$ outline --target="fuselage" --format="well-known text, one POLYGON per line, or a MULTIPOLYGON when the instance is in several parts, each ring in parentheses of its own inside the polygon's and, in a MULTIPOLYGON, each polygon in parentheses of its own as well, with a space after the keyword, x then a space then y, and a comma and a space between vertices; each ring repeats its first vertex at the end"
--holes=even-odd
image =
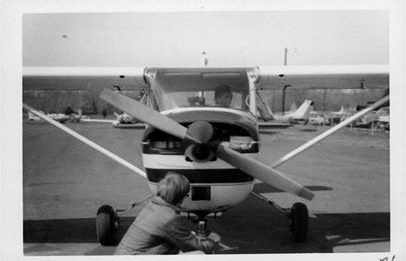
MULTIPOLYGON (((193 160, 185 154, 187 143, 150 126, 146 129, 143 139, 143 162, 151 190, 155 193, 157 184, 169 171, 184 175, 190 180, 191 190, 181 207, 186 212, 208 211, 207 212, 223 211, 243 201, 251 191, 254 183, 254 178, 249 175, 212 155, 200 161, 193 160)), ((169 110, 161 113, 175 120, 186 127, 190 124, 197 121, 205 121, 210 123, 214 128, 213 140, 251 157, 257 157, 259 150, 259 138, 257 122, 251 113, 228 108, 190 107, 169 110)))

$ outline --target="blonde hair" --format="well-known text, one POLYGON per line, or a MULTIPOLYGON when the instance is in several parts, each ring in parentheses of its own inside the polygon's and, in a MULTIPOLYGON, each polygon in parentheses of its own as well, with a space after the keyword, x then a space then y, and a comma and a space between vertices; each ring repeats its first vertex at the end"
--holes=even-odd
POLYGON ((157 189, 157 195, 159 196, 167 202, 173 205, 176 205, 181 202, 187 195, 190 189, 190 185, 189 181, 185 176, 172 172, 168 172, 163 179, 159 181, 157 189))

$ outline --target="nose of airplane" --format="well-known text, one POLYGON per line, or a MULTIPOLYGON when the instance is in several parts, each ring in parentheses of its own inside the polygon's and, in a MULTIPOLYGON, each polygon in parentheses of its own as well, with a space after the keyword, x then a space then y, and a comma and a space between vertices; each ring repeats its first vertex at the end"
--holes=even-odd
POLYGON ((192 137, 201 142, 202 143, 209 141, 212 137, 214 132, 213 127, 209 122, 203 121, 196 121, 189 125, 187 131, 187 135, 192 137))

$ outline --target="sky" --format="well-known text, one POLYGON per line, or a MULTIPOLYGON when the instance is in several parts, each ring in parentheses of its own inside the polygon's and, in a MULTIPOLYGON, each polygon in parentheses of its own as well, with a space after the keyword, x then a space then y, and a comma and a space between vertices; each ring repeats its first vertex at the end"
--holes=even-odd
POLYGON ((381 10, 325 10, 320 11, 236 11, 228 12, 210 11, 118 13, 79 13, 23 14, 23 66, 199 66, 202 51, 206 51, 209 61, 209 66, 241 66, 282 65, 284 61, 284 49, 287 48, 287 65, 385 64, 389 63, 389 12, 381 10))

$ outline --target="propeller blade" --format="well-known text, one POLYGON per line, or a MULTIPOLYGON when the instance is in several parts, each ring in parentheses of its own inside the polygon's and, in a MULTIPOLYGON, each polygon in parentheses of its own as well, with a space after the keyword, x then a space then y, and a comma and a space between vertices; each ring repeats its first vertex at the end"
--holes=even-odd
POLYGON ((280 172, 260 162, 246 156, 229 148, 219 145, 217 152, 217 156, 228 163, 238 168, 248 174, 270 185, 290 193, 295 194, 306 199, 311 200, 315 196, 312 192, 301 185, 280 172))
POLYGON ((200 144, 201 142, 187 133, 187 128, 183 126, 177 122, 167 117, 152 109, 137 101, 122 94, 114 92, 108 89, 104 89, 100 97, 114 106, 124 111, 138 119, 147 123, 156 128, 181 139, 187 139, 200 144))

